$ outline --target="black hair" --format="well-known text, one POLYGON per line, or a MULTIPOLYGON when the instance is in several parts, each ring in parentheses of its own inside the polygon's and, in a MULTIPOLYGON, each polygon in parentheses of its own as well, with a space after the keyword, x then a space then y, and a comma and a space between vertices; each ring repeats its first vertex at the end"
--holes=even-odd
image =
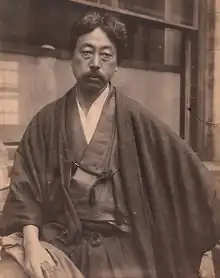
POLYGON ((109 13, 102 13, 98 11, 91 11, 86 13, 82 18, 74 23, 72 29, 71 33, 70 46, 70 50, 73 54, 79 37, 83 35, 91 32, 97 28, 101 28, 106 34, 109 38, 114 44, 117 50, 117 54, 118 62, 119 63, 125 58, 127 47, 127 32, 125 24, 118 18, 114 15, 109 13))

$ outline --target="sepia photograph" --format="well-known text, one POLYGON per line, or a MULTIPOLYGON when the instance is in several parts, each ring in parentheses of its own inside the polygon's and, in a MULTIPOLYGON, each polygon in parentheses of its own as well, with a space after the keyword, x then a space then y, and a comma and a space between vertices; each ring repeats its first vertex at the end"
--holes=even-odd
POLYGON ((0 278, 220 278, 220 142, 220 67, 220 0, 0 0, 0 278))

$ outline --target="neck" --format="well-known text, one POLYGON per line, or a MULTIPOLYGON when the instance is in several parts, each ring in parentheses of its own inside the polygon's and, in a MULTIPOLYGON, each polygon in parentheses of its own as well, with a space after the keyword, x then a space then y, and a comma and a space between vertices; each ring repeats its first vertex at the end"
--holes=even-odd
POLYGON ((90 108, 93 103, 102 93, 105 90, 106 86, 102 89, 98 91, 88 91, 84 89, 80 88, 80 86, 78 86, 76 92, 77 98, 79 103, 83 110, 85 114, 88 114, 88 112, 90 108))

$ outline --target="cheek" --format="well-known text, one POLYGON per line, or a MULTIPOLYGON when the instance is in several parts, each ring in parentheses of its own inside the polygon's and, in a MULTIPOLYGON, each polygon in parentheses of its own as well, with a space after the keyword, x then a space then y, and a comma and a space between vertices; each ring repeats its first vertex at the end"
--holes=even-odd
POLYGON ((115 72, 117 66, 117 62, 116 61, 113 61, 106 63, 103 68, 105 72, 108 76, 112 76, 115 72))
POLYGON ((83 73, 87 72, 88 68, 88 62, 83 59, 79 57, 74 57, 72 60, 72 69, 75 76, 78 77, 82 75, 83 73))

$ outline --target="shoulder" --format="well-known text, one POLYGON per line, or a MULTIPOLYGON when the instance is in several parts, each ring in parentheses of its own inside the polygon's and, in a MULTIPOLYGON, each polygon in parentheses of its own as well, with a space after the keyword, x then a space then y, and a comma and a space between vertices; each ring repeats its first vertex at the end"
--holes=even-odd
POLYGON ((121 93, 120 99, 121 97, 121 102, 123 102, 126 109, 130 113, 132 120, 136 127, 136 131, 138 131, 140 136, 145 137, 148 142, 151 141, 152 145, 155 145, 155 148, 158 148, 157 144, 169 148, 177 149, 188 154, 196 159, 197 155, 191 148, 188 143, 175 132, 166 124, 139 102, 121 93))
POLYGON ((68 96, 71 92, 71 90, 69 90, 65 95, 58 99, 48 104, 41 109, 32 119, 29 125, 29 127, 33 127, 32 128, 39 126, 38 127, 46 128, 47 126, 51 126, 52 123, 56 121, 60 116, 62 112, 62 111, 65 107, 68 96))
POLYGON ((199 157, 197 153, 195 152, 187 141, 182 138, 167 125, 153 114, 141 104, 134 100, 129 97, 123 96, 124 101, 126 102, 132 119, 133 125, 134 132, 136 132, 136 137, 142 138, 138 141, 144 146, 148 145, 150 153, 154 156, 156 156, 160 159, 157 161, 162 161, 166 164, 168 160, 173 166, 175 165, 174 169, 180 168, 177 171, 184 173, 184 175, 190 171, 195 175, 195 179, 197 178, 201 181, 202 178, 205 183, 209 184, 213 182, 213 178, 211 173, 208 170, 206 166, 199 157))
POLYGON ((147 122, 155 124, 165 128, 167 127, 165 123, 164 123, 152 113, 150 111, 147 107, 142 104, 134 99, 120 92, 117 94, 119 94, 120 102, 123 103, 124 107, 126 107, 126 109, 132 116, 136 118, 140 118, 146 121, 147 122))
POLYGON ((62 109, 65 108, 66 102, 66 101, 68 97, 71 92, 71 90, 65 94, 65 95, 51 103, 50 103, 45 106, 37 113, 35 117, 39 120, 38 121, 47 123, 49 121, 54 120, 56 115, 59 117, 62 109))
POLYGON ((48 142, 53 134, 55 135, 59 129, 60 117, 64 109, 66 104, 66 100, 71 91, 71 90, 68 92, 62 97, 51 103, 50 103, 42 108, 32 119, 28 125, 23 135, 19 145, 20 149, 26 142, 31 142, 35 144, 42 142, 48 142))
POLYGON ((169 135, 175 138, 179 138, 179 137, 166 123, 161 120, 147 108, 142 104, 134 99, 123 94, 121 94, 120 99, 121 97, 121 102, 123 102, 126 109, 130 113, 133 120, 134 121, 139 124, 149 128, 157 130, 162 133, 169 135))

